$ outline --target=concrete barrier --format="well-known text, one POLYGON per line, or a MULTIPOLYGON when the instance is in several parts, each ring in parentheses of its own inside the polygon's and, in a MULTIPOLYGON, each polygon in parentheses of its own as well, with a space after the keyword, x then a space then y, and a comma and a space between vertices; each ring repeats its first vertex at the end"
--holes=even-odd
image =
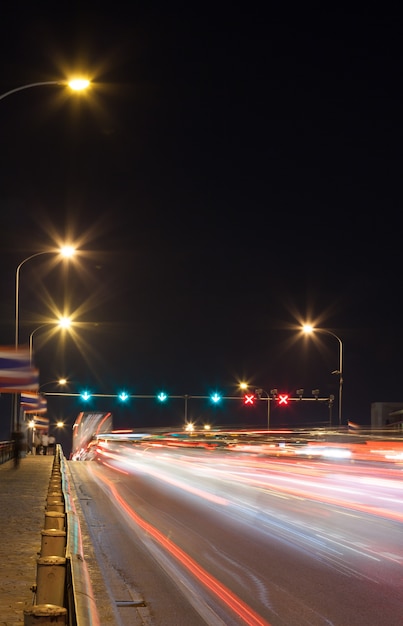
POLYGON ((44 604, 42 605, 33 605, 30 609, 24 610, 24 626, 39 626, 43 624, 52 624, 52 626, 67 626, 67 609, 63 607, 55 606, 51 604, 44 604))
POLYGON ((36 584, 31 588, 35 593, 33 607, 24 612, 24 626, 30 626, 50 623, 55 626, 101 626, 93 594, 88 571, 84 557, 78 518, 70 492, 66 464, 60 445, 57 444, 46 502, 44 528, 41 532, 41 545, 40 556, 37 560, 37 571, 36 584))
POLYGON ((66 548, 66 536, 67 534, 65 530, 51 529, 45 529, 41 531, 42 542, 41 540, 41 549, 40 553, 41 557, 56 556, 62 557, 65 556, 66 548))
POLYGON ((66 517, 64 512, 51 511, 45 511, 45 518, 44 529, 54 529, 65 530, 66 526, 65 519, 66 517))
POLYGON ((65 602, 66 574, 66 557, 49 556, 47 557, 40 557, 37 561, 37 576, 36 599, 36 604, 50 604, 64 608, 65 602))

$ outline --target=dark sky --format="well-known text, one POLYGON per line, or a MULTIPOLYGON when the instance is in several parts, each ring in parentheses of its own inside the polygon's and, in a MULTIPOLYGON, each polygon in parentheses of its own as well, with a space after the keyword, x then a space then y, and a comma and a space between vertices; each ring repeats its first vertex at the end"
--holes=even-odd
MULTIPOLYGON (((93 81, 89 92, 76 97, 57 85, 27 89, 0 100, 1 295, 0 332, 2 345, 14 342, 15 271, 18 264, 30 255, 72 239, 80 249, 79 264, 55 264, 55 255, 43 255, 26 263, 20 273, 20 341, 28 343, 30 333, 59 313, 75 315, 75 339, 38 331, 34 344, 42 385, 66 374, 72 392, 87 387, 97 393, 113 393, 124 385, 133 394, 151 394, 162 388, 171 393, 208 395, 212 389, 232 396, 241 378, 265 389, 279 388, 292 394, 299 388, 337 394, 338 342, 328 334, 317 336, 320 342, 297 338, 296 327, 305 319, 335 333, 344 341, 344 378, 343 417, 369 424, 371 401, 403 401, 402 379, 401 278, 402 20, 398 14, 325 11, 294 13, 255 6, 187 7, 152 2, 131 4, 130 9, 99 4, 96 11, 73 8, 56 15, 27 4, 2 12, 0 93, 34 82, 60 80, 82 69, 93 81)), ((150 401, 123 411, 111 400, 102 405, 131 427, 171 419, 150 401)), ((57 404, 50 411, 76 413, 79 408, 57 404)))

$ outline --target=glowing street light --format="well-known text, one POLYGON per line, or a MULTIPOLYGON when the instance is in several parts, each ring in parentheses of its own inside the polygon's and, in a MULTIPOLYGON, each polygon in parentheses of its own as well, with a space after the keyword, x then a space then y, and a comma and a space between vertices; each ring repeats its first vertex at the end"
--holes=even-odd
POLYGON ((70 318, 65 316, 64 316, 59 319, 58 324, 61 328, 68 328, 71 326, 72 322, 70 318))
POLYGON ((50 322, 43 324, 35 329, 30 333, 29 340, 29 348, 30 364, 32 364, 33 352, 33 342, 34 334, 41 329, 46 327, 53 326, 57 326, 61 329, 66 329, 70 327, 72 323, 69 317, 62 317, 56 322, 50 322))
MULTIPOLYGON (((44 81, 25 84, 10 90, 0 95, 0 100, 4 99, 9 96, 23 90, 37 87, 53 85, 58 86, 69 86, 74 92, 85 90, 91 83, 86 79, 77 77, 69 81, 44 81)), ((15 305, 15 346, 18 350, 19 336, 18 324, 19 290, 19 273, 22 265, 32 258, 44 253, 46 252, 39 252, 27 258, 17 267, 16 276, 16 291, 15 296, 16 300, 15 305)), ((13 430, 18 426, 18 409, 19 403, 18 398, 18 394, 14 394, 12 418, 13 430)))
POLYGON ((61 256, 65 258, 69 258, 73 256, 75 252, 75 248, 69 245, 68 246, 64 246, 59 249, 47 250, 42 251, 35 253, 31 255, 25 259, 17 266, 15 278, 15 348, 17 349, 19 345, 19 294, 20 272, 22 266, 27 262, 32 259, 41 255, 48 254, 61 254, 61 256))
MULTIPOLYGON (((18 349, 19 345, 19 296, 20 272, 23 265, 32 259, 45 254, 55 254, 59 253, 63 257, 70 258, 75 252, 74 246, 66 245, 58 249, 52 250, 46 250, 35 253, 26 258, 17 266, 15 276, 15 348, 18 349)), ((14 394, 13 403, 12 422, 14 431, 16 429, 18 422, 18 415, 19 405, 18 394, 14 394)))
POLYGON ((55 384, 60 385, 58 386, 63 386, 67 385, 67 381, 68 382, 66 378, 59 378, 61 379, 49 381, 39 386, 38 394, 42 388, 48 385, 55 384))
MULTIPOLYGON (((68 81, 64 80, 52 81, 44 81, 31 83, 23 85, 8 91, 0 95, 0 100, 1 100, 15 93, 26 89, 48 85, 69 86, 74 91, 81 91, 89 87, 90 81, 82 77, 77 77, 68 81)), ((43 251, 32 255, 24 260, 17 268, 16 275, 16 298, 15 317, 16 321, 15 326, 15 347, 18 348, 18 314, 19 280, 19 274, 21 266, 30 259, 39 255, 52 251, 43 251)), ((66 246, 59 251, 65 256, 70 256, 74 253, 74 249, 70 246, 66 246)))
POLYGON ((67 87, 74 91, 82 91, 86 89, 90 86, 90 81, 86 79, 82 78, 76 78, 69 81, 44 81, 31 83, 23 85, 8 91, 0 95, 0 100, 5 98, 17 92, 27 89, 36 87, 54 85, 58 86, 67 87))
POLYGON ((340 337, 330 330, 321 328, 316 328, 309 324, 303 325, 301 330, 306 334, 311 334, 317 332, 330 335, 338 341, 339 345, 339 369, 332 372, 333 374, 337 374, 339 377, 339 400, 338 413, 339 427, 342 423, 342 401, 343 379, 343 343, 340 337))
POLYGON ((88 88, 91 82, 87 79, 81 78, 77 78, 69 81, 67 84, 73 91, 82 91, 88 88))

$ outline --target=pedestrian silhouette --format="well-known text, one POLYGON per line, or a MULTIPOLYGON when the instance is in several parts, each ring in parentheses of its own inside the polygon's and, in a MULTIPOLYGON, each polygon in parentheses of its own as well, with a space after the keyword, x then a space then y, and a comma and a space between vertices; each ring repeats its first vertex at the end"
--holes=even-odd
POLYGON ((21 455, 22 456, 24 435, 21 430, 17 430, 12 433, 12 439, 14 442, 14 467, 17 468, 19 467, 21 455))
POLYGON ((43 455, 47 455, 48 448, 49 444, 49 437, 47 432, 44 432, 42 435, 41 439, 42 447, 42 453, 43 455))

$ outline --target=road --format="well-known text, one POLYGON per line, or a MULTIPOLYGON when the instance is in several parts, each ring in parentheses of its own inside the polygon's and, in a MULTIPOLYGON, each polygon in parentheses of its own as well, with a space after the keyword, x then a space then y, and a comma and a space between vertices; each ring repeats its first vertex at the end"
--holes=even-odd
POLYGON ((401 592, 403 577, 403 488, 401 463, 367 463, 295 457, 287 458, 237 450, 167 446, 160 442, 128 444, 106 442, 97 449, 97 461, 70 462, 69 469, 81 500, 91 536, 121 624, 209 625, 336 626, 400 626, 403 622, 403 600, 401 592))

